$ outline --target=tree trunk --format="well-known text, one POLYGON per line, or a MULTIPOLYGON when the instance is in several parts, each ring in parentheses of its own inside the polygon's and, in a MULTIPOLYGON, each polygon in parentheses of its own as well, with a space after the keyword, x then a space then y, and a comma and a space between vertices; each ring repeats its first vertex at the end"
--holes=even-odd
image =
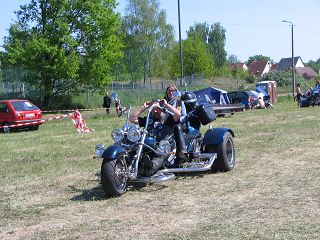
POLYGON ((147 61, 144 61, 144 88, 146 88, 147 74, 147 61))
POLYGON ((49 79, 45 79, 44 82, 44 93, 43 104, 43 108, 47 109, 49 108, 51 104, 53 88, 52 81, 49 79))

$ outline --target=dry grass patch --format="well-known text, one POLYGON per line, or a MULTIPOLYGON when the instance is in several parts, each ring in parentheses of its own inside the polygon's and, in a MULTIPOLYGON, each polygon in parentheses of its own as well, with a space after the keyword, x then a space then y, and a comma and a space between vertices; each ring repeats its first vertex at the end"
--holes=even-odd
POLYGON ((122 124, 116 117, 99 114, 86 120, 89 127, 95 128, 97 132, 90 134, 78 134, 71 123, 66 121, 50 123, 42 126, 39 131, 28 131, 9 134, 0 134, 0 176, 2 181, 0 188, 0 239, 203 239, 318 239, 320 232, 320 190, 319 183, 320 157, 319 126, 320 113, 319 108, 298 109, 294 103, 284 102, 276 105, 273 110, 257 110, 238 113, 231 117, 219 118, 213 123, 214 127, 231 127, 236 134, 237 160, 235 169, 227 173, 181 174, 172 182, 149 185, 132 183, 124 197, 113 199, 106 199, 96 175, 100 168, 101 161, 92 159, 94 146, 98 143, 111 144, 110 135, 112 129, 122 124))

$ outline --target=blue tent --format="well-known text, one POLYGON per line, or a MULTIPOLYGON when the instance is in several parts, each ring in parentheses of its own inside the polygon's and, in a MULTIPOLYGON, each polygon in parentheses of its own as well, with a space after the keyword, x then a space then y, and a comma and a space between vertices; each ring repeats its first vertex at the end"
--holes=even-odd
POLYGON ((230 101, 227 95, 227 91, 222 90, 217 88, 211 87, 209 87, 204 89, 192 92, 197 96, 198 100, 198 102, 205 102, 209 100, 213 101, 216 104, 221 104, 225 105, 226 104, 230 104, 230 101))
POLYGON ((259 93, 261 93, 265 96, 266 96, 270 95, 266 92, 266 87, 265 87, 261 85, 257 85, 256 87, 256 91, 259 93))

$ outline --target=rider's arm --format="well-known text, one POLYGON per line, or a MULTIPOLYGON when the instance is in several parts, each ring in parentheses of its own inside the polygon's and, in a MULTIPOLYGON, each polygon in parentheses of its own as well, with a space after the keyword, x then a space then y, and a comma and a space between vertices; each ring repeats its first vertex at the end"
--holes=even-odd
POLYGON ((133 112, 129 118, 129 120, 130 122, 135 124, 139 124, 139 123, 138 119, 141 114, 142 113, 147 109, 147 105, 148 104, 144 103, 143 106, 140 107, 133 112))
POLYGON ((169 104, 166 104, 165 107, 167 109, 174 114, 173 117, 173 119, 175 122, 179 122, 181 116, 181 112, 176 108, 173 106, 169 104))
POLYGON ((185 119, 187 115, 187 113, 185 105, 183 101, 181 101, 181 111, 180 122, 184 122, 185 119))

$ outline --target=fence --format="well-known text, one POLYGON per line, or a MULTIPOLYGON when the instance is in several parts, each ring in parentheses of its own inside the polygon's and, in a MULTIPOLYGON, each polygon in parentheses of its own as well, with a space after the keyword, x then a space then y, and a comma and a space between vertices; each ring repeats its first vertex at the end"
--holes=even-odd
MULTIPOLYGON (((185 90, 186 84, 189 90, 194 89, 203 84, 203 75, 192 75, 190 76, 186 76, 183 82, 183 87, 180 86, 180 80, 172 81, 165 80, 161 81, 155 81, 150 84, 150 82, 146 83, 135 83, 111 82, 106 90, 110 92, 117 92, 121 101, 125 104, 136 105, 140 104, 145 101, 155 98, 164 98, 165 90, 169 84, 176 84, 180 90, 185 90)), ((81 94, 75 96, 70 94, 60 95, 55 97, 55 104, 51 108, 57 109, 79 107, 91 108, 102 107, 103 97, 101 94, 101 90, 90 90, 84 89, 81 94)), ((39 88, 36 88, 29 84, 21 82, 0 82, 0 99, 26 98, 32 101, 40 107, 42 108, 42 94, 39 88)))
MULTIPOLYGON (((143 89, 154 90, 163 90, 167 88, 169 84, 174 84, 178 86, 180 86, 181 85, 180 78, 179 80, 171 81, 166 80, 160 81, 155 81, 151 83, 150 82, 142 83, 131 83, 115 82, 111 82, 108 88, 112 91, 117 90, 121 90, 123 91, 128 89, 133 90, 139 90, 143 89)), ((184 76, 186 77, 182 80, 182 84, 184 87, 185 85, 194 86, 203 85, 204 75, 202 74, 193 74, 190 76, 184 76)))
POLYGON ((0 82, 0 99, 9 98, 14 98, 12 97, 21 98, 25 98, 26 94, 25 92, 25 88, 26 84, 23 82, 0 82))

